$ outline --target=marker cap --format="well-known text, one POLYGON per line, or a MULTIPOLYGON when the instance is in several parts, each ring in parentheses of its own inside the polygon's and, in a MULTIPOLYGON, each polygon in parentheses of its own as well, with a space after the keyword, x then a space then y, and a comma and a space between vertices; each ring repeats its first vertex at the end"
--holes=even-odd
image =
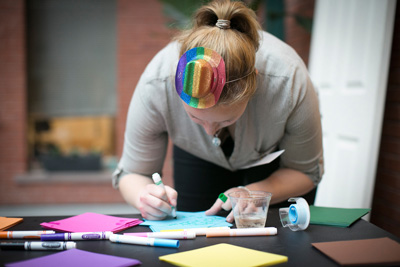
POLYGON ((223 202, 225 203, 227 200, 227 196, 223 193, 221 193, 218 198, 223 202))
POLYGON ((22 250, 26 249, 24 247, 25 242, 1 242, 0 244, 0 248, 3 250, 22 250))
POLYGON ((64 233, 58 233, 54 234, 44 234, 40 236, 42 237, 40 237, 42 241, 62 241, 66 238, 65 237, 64 233))
POLYGON ((194 231, 186 231, 186 239, 192 239, 196 238, 196 232, 194 231))
POLYGON ((156 238, 154 240, 154 246, 161 246, 165 247, 178 248, 180 244, 179 240, 164 239, 156 238))
POLYGON ((273 227, 269 227, 270 235, 277 235, 277 228, 273 227))
POLYGON ((4 239, 8 238, 8 233, 6 232, 0 232, 0 239, 4 239))
POLYGON ((66 242, 66 249, 75 249, 76 247, 76 242, 71 242, 73 241, 69 242, 66 242))
POLYGON ((117 235, 116 234, 112 234, 109 236, 109 240, 112 242, 116 242, 117 240, 117 235))
POLYGON ((162 183, 161 177, 158 173, 154 173, 152 176, 152 178, 155 184, 158 185, 162 183))

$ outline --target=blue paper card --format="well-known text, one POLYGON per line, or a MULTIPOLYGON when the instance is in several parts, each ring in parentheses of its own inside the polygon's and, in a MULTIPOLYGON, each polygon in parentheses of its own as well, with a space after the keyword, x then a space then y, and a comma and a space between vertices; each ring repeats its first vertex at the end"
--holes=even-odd
POLYGON ((226 222, 226 218, 224 217, 212 215, 210 216, 205 215, 205 211, 195 212, 187 212, 177 211, 177 219, 173 219, 173 218, 160 221, 144 220, 146 221, 140 224, 142 226, 149 226, 153 232, 159 232, 162 230, 187 229, 192 228, 198 228, 221 227, 226 226, 231 227, 233 224, 226 222))

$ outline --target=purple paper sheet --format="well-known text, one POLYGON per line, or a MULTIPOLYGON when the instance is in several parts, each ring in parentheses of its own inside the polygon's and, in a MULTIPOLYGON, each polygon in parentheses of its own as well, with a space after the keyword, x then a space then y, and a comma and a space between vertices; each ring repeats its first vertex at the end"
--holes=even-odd
POLYGON ((72 266, 77 267, 82 266, 111 267, 122 267, 133 266, 141 264, 141 262, 135 259, 131 259, 122 257, 113 256, 90 252, 85 251, 77 249, 68 250, 50 255, 13 263, 5 264, 6 267, 46 267, 68 267, 72 266))
POLYGON ((42 227, 49 229, 62 231, 67 232, 90 232, 107 231, 111 231, 115 233, 142 223, 142 220, 137 219, 118 217, 100 214, 94 213, 84 213, 79 215, 56 221, 50 222, 44 222, 39 225, 44 226, 42 227))

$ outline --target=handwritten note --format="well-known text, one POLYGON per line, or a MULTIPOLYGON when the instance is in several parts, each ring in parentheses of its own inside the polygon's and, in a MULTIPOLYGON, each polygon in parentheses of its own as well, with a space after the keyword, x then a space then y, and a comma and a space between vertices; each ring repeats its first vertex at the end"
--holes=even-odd
POLYGON ((218 227, 227 226, 229 227, 233 225, 227 222, 226 222, 225 218, 220 216, 209 216, 205 215, 205 211, 197 212, 187 212, 177 211, 177 219, 173 219, 173 218, 161 221, 155 221, 147 220, 139 225, 144 226, 149 226, 153 232, 158 232, 162 230, 184 229, 195 228, 199 228, 218 227))

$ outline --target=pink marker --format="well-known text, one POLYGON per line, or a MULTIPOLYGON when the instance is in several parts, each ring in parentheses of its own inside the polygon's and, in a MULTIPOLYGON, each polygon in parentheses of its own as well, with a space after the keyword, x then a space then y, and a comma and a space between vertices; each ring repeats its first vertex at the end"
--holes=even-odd
POLYGON ((157 238, 170 239, 192 239, 196 238, 196 233, 193 231, 175 231, 173 232, 144 232, 128 233, 124 233, 124 235, 134 236, 141 237, 157 238))
POLYGON ((276 235, 277 233, 277 228, 273 227, 266 227, 264 228, 241 228, 237 229, 219 230, 213 230, 207 231, 206 236, 209 237, 214 237, 235 236, 261 236, 276 235))

